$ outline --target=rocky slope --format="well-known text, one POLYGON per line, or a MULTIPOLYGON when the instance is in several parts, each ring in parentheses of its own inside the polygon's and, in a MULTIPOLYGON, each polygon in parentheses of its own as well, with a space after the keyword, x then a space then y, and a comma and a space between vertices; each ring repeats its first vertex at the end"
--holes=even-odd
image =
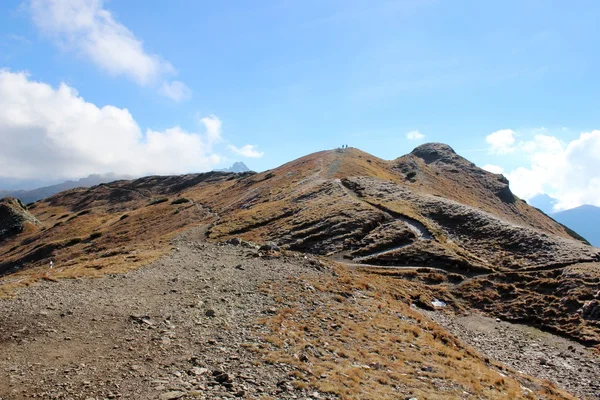
MULTIPOLYGON (((0 399, 42 398, 47 399, 216 399, 237 398, 260 399, 457 399, 462 398, 571 400, 575 398, 551 383, 518 372, 483 355, 446 332, 411 305, 411 292, 427 293, 429 288, 417 282, 401 282, 348 270, 303 254, 261 251, 245 242, 233 241, 239 246, 203 243, 204 230, 201 226, 170 240, 171 253, 143 268, 123 274, 110 274, 98 279, 72 279, 55 282, 54 271, 47 271, 42 285, 21 290, 17 300, 0 300, 0 399)), ((576 394, 584 396, 590 388, 578 378, 598 375, 595 367, 574 378, 569 373, 557 374, 576 394)), ((530 374, 540 374, 541 370, 531 369, 530 374)))
POLYGON ((33 230, 42 224, 30 213, 20 200, 13 198, 5 198, 0 200, 0 242, 22 233, 26 233, 33 230))
POLYGON ((505 178, 482 170, 458 155, 447 145, 433 143, 420 146, 409 154, 392 161, 385 161, 356 149, 334 150, 315 153, 262 173, 235 174, 218 172, 169 177, 149 177, 131 181, 122 181, 64 192, 32 205, 30 210, 47 228, 32 232, 24 232, 0 244, 0 274, 5 273, 3 291, 30 283, 53 259, 56 266, 55 277, 96 276, 135 269, 165 254, 170 239, 189 228, 203 224, 211 225, 205 236, 212 241, 223 241, 238 237, 260 243, 272 241, 284 249, 322 255, 351 264, 412 268, 435 268, 453 285, 452 290, 461 301, 495 315, 536 325, 577 339, 589 345, 600 345, 600 328, 594 304, 599 276, 596 267, 600 257, 600 250, 589 246, 572 232, 513 195, 505 178), (573 269, 583 276, 570 274, 573 269))

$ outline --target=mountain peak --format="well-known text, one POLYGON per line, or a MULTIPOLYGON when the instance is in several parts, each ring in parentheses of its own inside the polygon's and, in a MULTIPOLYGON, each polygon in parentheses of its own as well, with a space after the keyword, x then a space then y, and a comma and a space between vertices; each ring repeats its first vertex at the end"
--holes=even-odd
POLYGON ((411 153, 411 154, 420 158, 424 160, 428 164, 437 161, 447 162, 455 160, 459 157, 453 149, 449 145, 441 143, 426 143, 415 148, 411 153))
POLYGON ((218 169, 214 171, 223 172, 230 172, 237 173, 250 172, 251 170, 242 162, 236 162, 230 167, 228 168, 218 169))

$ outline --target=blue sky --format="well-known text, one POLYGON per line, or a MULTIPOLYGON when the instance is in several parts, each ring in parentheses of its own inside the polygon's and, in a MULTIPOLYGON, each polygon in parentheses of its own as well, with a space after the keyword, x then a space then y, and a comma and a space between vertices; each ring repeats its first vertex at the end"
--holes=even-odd
MULTIPOLYGON (((110 169, 165 173, 209 169, 241 160, 255 170, 269 169, 308 153, 347 144, 386 159, 397 158, 424 141, 443 141, 477 164, 507 174, 518 194, 526 198, 544 192, 560 198, 563 208, 585 202, 600 204, 599 158, 575 152, 600 146, 600 83, 599 74, 600 4, 594 1, 395 1, 363 0, 192 2, 57 0, 47 2, 7 0, 0 5, 0 68, 5 71, 5 106, 12 104, 37 81, 57 91, 62 82, 74 91, 64 102, 44 100, 71 109, 75 98, 95 107, 113 106, 124 113, 117 118, 83 114, 53 121, 56 113, 49 107, 41 123, 35 113, 41 98, 28 99, 28 125, 17 130, 21 141, 56 139, 51 128, 77 118, 86 120, 64 128, 76 132, 107 118, 114 134, 107 139, 117 148, 120 137, 130 135, 124 145, 139 147, 133 158, 154 157, 158 170, 151 171, 153 163, 135 166, 104 149, 104 156, 116 160, 113 165, 101 157, 89 165, 78 159, 91 158, 86 149, 79 157, 59 155, 59 161, 45 160, 66 147, 54 142, 43 147, 45 180, 57 179, 110 169), (568 183, 572 175, 555 179, 548 160, 561 157, 561 168, 570 168, 572 159, 586 159, 586 179, 575 188, 568 183), (165 166, 179 153, 183 159, 172 172, 165 166), (130 126, 121 135, 119 125, 132 118, 139 132, 130 126), (156 146, 169 142, 168 155, 156 153, 156 146), (148 130, 156 133, 154 147, 146 145, 148 130), (17 90, 8 85, 26 70, 17 90), (220 122, 211 133, 202 119, 220 122), (204 148, 194 153, 185 153, 196 144, 204 148), (551 147, 545 137, 557 139, 551 147)), ((2 124, 0 113, 0 136, 16 138, 15 122, 2 124)), ((30 175, 13 173, 13 178, 32 179, 37 166, 25 165, 30 175)), ((15 163, 14 157, 0 155, 0 162, 15 163)), ((92 137, 80 145, 92 144, 101 147, 92 137)), ((93 135, 104 136, 100 128, 93 135)))

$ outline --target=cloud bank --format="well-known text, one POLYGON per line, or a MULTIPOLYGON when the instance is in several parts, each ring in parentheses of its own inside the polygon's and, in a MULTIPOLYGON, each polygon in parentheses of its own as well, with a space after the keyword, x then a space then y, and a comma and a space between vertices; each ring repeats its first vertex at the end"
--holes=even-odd
POLYGON ((112 76, 124 76, 142 86, 153 85, 162 82, 159 92, 176 101, 184 100, 190 97, 192 91, 181 81, 169 81, 168 77, 175 74, 175 68, 167 61, 155 54, 148 53, 144 48, 143 42, 134 35, 127 27, 115 20, 111 12, 103 8, 103 0, 31 0, 29 4, 33 22, 41 31, 53 39, 63 49, 73 51, 94 63, 98 67, 112 76))
MULTIPOLYGON (((524 140, 517 142, 513 140, 498 140, 497 132, 485 138, 491 146, 491 151, 501 150, 498 154, 513 154, 524 158, 526 165, 505 173, 510 182, 511 189, 519 196, 527 200, 539 194, 547 194, 557 199, 556 210, 568 209, 584 204, 589 204, 600 206, 600 129, 581 133, 579 137, 569 142, 565 142, 554 136, 542 133, 535 134, 531 140, 524 140), (487 139, 495 135, 491 141, 487 139)), ((510 130, 497 131, 499 132, 512 132, 512 134, 504 133, 505 138, 515 136, 515 132, 510 130)), ((537 132, 545 132, 542 128, 537 132)))
MULTIPOLYGON (((221 121, 214 115, 201 118, 202 132, 189 132, 177 126, 161 131, 149 130, 143 131, 128 110, 109 105, 101 107, 86 101, 74 89, 63 83, 56 89, 47 84, 33 81, 26 73, 0 70, 0 176, 22 179, 74 179, 94 173, 115 173, 139 176, 150 174, 175 174, 210 170, 223 159, 212 149, 214 145, 222 140, 221 121)), ((251 157, 260 154, 251 144, 237 149, 251 157)))

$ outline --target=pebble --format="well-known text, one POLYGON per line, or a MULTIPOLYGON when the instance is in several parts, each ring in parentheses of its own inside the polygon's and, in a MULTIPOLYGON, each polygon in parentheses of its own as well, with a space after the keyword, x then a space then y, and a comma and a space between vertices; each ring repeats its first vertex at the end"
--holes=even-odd
POLYGON ((207 311, 206 309, 205 315, 208 317, 212 318, 216 316, 216 311, 212 309, 208 309, 207 311))
POLYGON ((186 392, 178 391, 172 391, 160 395, 159 399, 162 400, 172 400, 179 399, 185 396, 186 394, 186 392))

